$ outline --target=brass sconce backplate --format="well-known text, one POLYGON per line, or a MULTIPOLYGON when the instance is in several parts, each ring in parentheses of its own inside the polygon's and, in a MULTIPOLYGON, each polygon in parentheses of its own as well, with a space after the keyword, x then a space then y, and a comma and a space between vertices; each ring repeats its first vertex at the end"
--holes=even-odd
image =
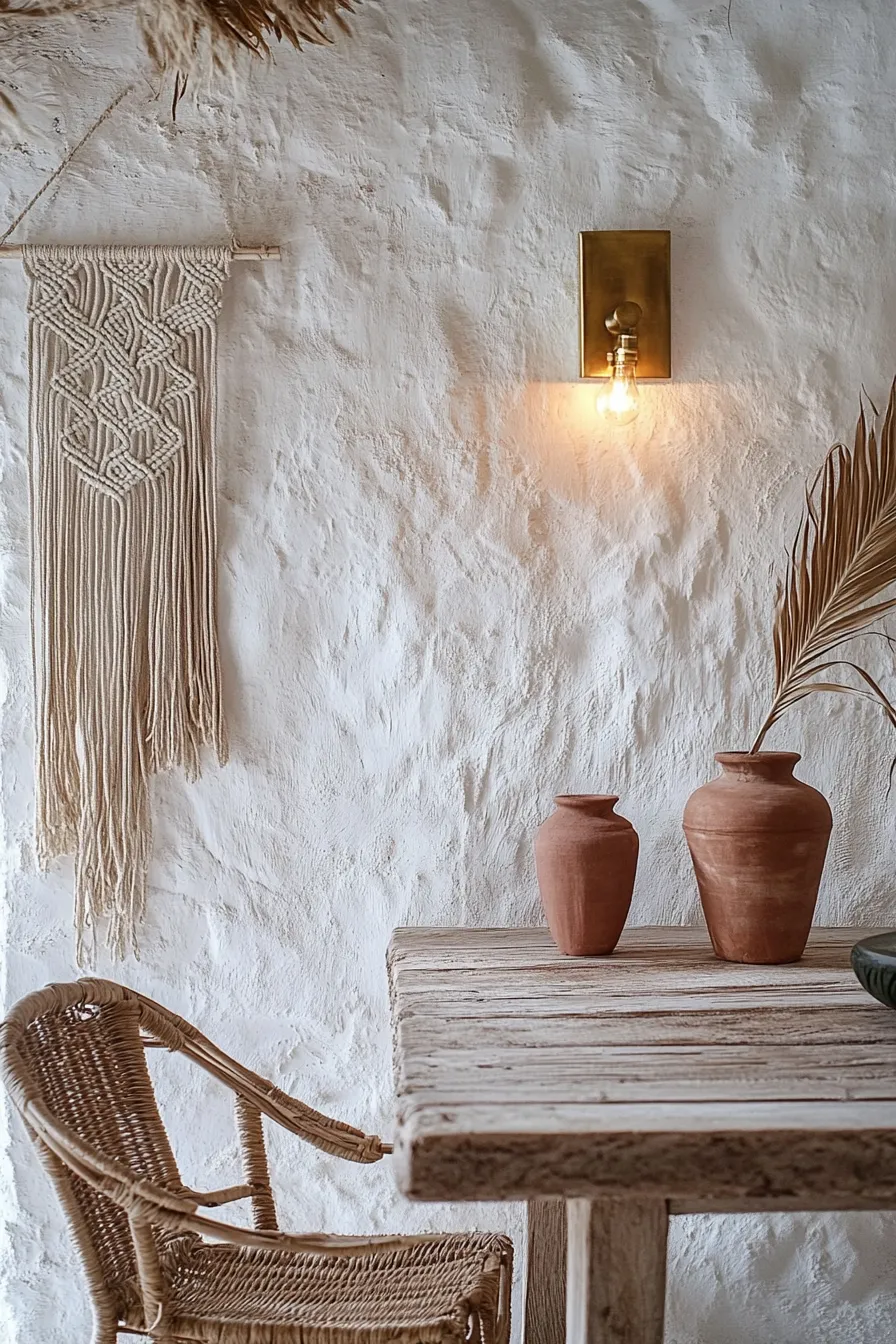
POLYGON ((671 316, 670 283, 671 234, 664 230, 634 230, 630 231, 589 231, 580 233, 580 377, 585 378, 608 378, 607 354, 613 343, 604 321, 623 302, 637 302, 644 312, 638 326, 638 379, 671 379, 671 316))

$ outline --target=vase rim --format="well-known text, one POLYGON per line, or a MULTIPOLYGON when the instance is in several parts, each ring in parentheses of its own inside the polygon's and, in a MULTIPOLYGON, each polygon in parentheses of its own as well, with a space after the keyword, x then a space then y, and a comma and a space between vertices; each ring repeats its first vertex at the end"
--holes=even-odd
POLYGON ((714 758, 719 764, 739 764, 750 761, 771 763, 775 762, 795 764, 801 760, 801 754, 797 752, 781 751, 761 751, 757 752, 737 751, 722 751, 715 753, 714 758))
POLYGON ((613 806, 619 801, 619 795, 597 794, 561 794, 554 796, 554 801, 557 806, 579 807, 592 806, 602 804, 609 804, 613 806))

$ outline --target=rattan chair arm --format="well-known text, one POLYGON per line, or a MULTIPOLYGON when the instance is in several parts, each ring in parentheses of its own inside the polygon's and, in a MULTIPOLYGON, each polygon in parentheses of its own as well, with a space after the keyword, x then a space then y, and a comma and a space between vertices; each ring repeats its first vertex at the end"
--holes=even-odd
POLYGON ((42 1104, 30 1100, 23 1109, 23 1118, 42 1142, 80 1179, 124 1209, 134 1223, 152 1226, 180 1234, 193 1232, 209 1241, 243 1247, 275 1249, 288 1252, 346 1258, 440 1241, 440 1235, 345 1237, 323 1234, 288 1234, 276 1231, 260 1231, 215 1221, 196 1212, 197 1201, 192 1192, 183 1191, 176 1193, 145 1179, 135 1179, 124 1165, 105 1157, 52 1117, 42 1104))
POLYGON ((330 1154, 360 1163, 371 1163, 379 1160, 392 1149, 377 1136, 367 1134, 320 1112, 287 1094, 270 1082, 225 1055, 209 1042, 188 1041, 183 1052, 196 1063, 255 1106, 258 1110, 283 1128, 330 1154))
POLYGON ((318 1111, 285 1093, 268 1080, 250 1070, 226 1054, 188 1022, 156 1004, 148 997, 134 993, 143 1010, 142 1028, 144 1045, 150 1047, 153 1041, 182 1053, 233 1091, 243 1096, 262 1113, 282 1127, 330 1154, 361 1163, 377 1162, 393 1149, 377 1136, 368 1134, 318 1111))

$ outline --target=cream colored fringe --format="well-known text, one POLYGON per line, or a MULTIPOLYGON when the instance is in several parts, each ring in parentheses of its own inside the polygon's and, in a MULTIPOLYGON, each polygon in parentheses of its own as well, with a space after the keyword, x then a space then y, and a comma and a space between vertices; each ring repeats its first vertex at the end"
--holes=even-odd
POLYGON ((43 869, 57 856, 74 852, 77 953, 83 961, 87 929, 95 951, 98 919, 108 917, 107 942, 116 957, 136 947, 136 929, 143 913, 151 836, 147 779, 154 772, 180 765, 191 780, 200 774, 200 748, 210 743, 223 763, 227 755, 216 626, 216 542, 214 452, 216 323, 231 253, 225 248, 88 248, 27 246, 24 262, 31 281, 30 314, 33 612, 37 755, 36 853, 43 869))

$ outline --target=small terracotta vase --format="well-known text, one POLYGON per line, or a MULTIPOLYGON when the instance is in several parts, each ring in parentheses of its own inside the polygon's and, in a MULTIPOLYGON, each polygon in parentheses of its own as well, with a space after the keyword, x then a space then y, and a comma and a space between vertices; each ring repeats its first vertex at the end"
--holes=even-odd
POLYGON ((630 909, 640 841, 631 823, 613 811, 618 797, 603 795, 562 795, 555 797, 556 810, 538 829, 535 841, 536 868, 543 906, 552 936, 561 951, 571 956, 595 956, 611 954, 618 941, 630 909))
POLYGON ((715 954, 721 959, 742 963, 773 964, 799 961, 808 939, 832 826, 832 815, 826 799, 818 791, 792 776, 800 754, 784 752, 739 753, 726 751, 715 756, 723 775, 698 789, 686 803, 684 828, 696 875, 701 902, 715 954))

